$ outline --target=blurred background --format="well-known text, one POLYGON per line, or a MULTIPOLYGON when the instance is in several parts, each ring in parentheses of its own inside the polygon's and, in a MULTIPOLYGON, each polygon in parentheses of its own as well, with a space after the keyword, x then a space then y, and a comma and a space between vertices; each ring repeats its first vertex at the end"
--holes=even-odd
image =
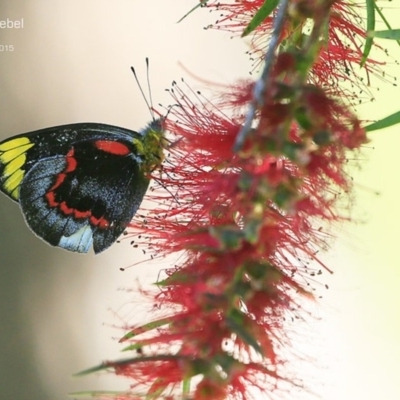
MULTIPOLYGON (((155 103, 170 104, 170 98, 164 89, 169 88, 172 81, 185 77, 195 89, 203 85, 187 75, 185 69, 205 79, 227 84, 236 78, 247 77, 250 69, 246 43, 238 39, 231 40, 231 34, 202 29, 219 17, 202 9, 194 13, 181 23, 176 23, 197 1, 136 0, 69 0, 10 1, 0 0, 0 20, 24 20, 24 29, 0 29, 0 45, 14 45, 14 52, 0 51, 0 138, 55 125, 79 122, 102 122, 137 130, 149 121, 150 115, 130 71, 130 66, 134 65, 145 87, 145 58, 149 56, 152 92, 155 103)), ((120 390, 128 388, 129 382, 102 374, 73 379, 72 374, 103 361, 121 357, 117 340, 123 333, 117 326, 144 321, 150 308, 135 291, 138 280, 144 285, 156 281, 158 270, 166 265, 140 265, 122 272, 118 269, 134 264, 141 259, 142 249, 132 249, 127 241, 117 244, 100 256, 78 255, 48 246, 29 231, 17 206, 4 196, 0 196, 0 399, 32 400, 67 399, 67 393, 83 390, 120 390)), ((323 259, 335 272, 335 276, 320 279, 331 288, 325 291, 319 306, 315 306, 317 319, 299 329, 298 349, 315 358, 306 372, 323 400, 364 398, 394 400, 400 398, 397 373, 400 368, 400 317, 398 313, 400 278, 398 253, 400 217, 398 209, 399 189, 399 127, 371 134, 372 141, 360 157, 361 170, 353 172, 357 188, 355 217, 364 223, 343 226, 340 231, 341 238, 323 259)), ((360 116, 366 118, 379 118, 399 110, 400 89, 388 83, 377 81, 376 102, 360 107, 360 116)), ((396 76, 400 70, 393 62, 389 73, 396 76)), ((400 50, 392 45, 390 52, 395 59, 400 50)), ((389 15, 397 22, 400 15, 397 9, 389 15)))

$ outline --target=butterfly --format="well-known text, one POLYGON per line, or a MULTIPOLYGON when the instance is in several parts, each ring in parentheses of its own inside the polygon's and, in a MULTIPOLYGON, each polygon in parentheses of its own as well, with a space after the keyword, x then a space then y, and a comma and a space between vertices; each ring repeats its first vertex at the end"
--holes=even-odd
POLYGON ((163 151, 165 138, 163 129, 164 119, 154 119, 146 127, 138 132, 111 125, 95 123, 80 123, 53 127, 18 135, 0 142, 0 190, 13 200, 18 202, 27 224, 34 233, 50 245, 85 254, 92 246, 96 255, 111 246, 124 231, 138 209, 149 186, 151 172, 160 167, 164 157, 163 151))

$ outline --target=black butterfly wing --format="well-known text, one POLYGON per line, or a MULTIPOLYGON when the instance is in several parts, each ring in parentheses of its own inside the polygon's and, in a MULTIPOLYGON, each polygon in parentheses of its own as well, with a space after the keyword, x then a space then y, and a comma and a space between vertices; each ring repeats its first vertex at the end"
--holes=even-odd
POLYGON ((131 220, 141 203, 149 184, 149 180, 141 169, 140 159, 135 154, 134 149, 129 142, 101 140, 78 141, 70 145, 68 154, 39 159, 28 171, 19 186, 19 201, 27 223, 36 234, 51 245, 78 252, 87 252, 92 244, 96 254, 109 247, 119 237, 131 220))
POLYGON ((53 127, 18 135, 0 142, 0 190, 15 201, 19 202, 19 195, 20 185, 24 177, 35 164, 42 159, 67 154, 74 142, 88 140, 118 140, 131 142, 133 138, 140 139, 141 135, 139 133, 119 127, 105 124, 91 123, 79 123, 53 127))

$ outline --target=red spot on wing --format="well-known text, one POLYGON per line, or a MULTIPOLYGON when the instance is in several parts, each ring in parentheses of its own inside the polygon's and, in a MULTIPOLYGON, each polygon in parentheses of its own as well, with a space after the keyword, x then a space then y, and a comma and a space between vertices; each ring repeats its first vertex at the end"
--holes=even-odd
POLYGON ((73 148, 67 153, 66 158, 67 166, 65 170, 66 174, 68 172, 71 172, 75 170, 77 165, 77 161, 74 156, 74 150, 73 148))
POLYGON ((76 219, 89 219, 89 222, 94 226, 96 226, 102 229, 106 229, 110 224, 106 218, 102 217, 98 218, 92 215, 91 210, 82 211, 72 208, 67 205, 66 201, 62 201, 60 202, 56 201, 54 191, 51 191, 45 194, 48 201, 49 206, 53 208, 58 208, 60 212, 67 216, 71 216, 76 219))
POLYGON ((46 193, 46 196, 49 206, 53 208, 58 206, 59 203, 55 200, 55 195, 53 191, 50 191, 46 193))
POLYGON ((94 142, 95 147, 98 149, 111 154, 122 156, 128 155, 131 151, 130 151, 129 147, 122 143, 114 141, 103 140, 99 140, 94 142))
POLYGON ((90 210, 84 211, 80 211, 76 209, 69 207, 65 201, 61 201, 63 202, 57 204, 58 207, 60 211, 66 215, 72 215, 74 218, 79 219, 84 219, 88 218, 91 224, 100 228, 106 228, 109 226, 109 222, 104 218, 103 217, 99 218, 94 217, 92 214, 90 210))
POLYGON ((53 190, 60 186, 65 179, 67 175, 64 173, 59 173, 56 178, 56 182, 54 184, 51 188, 50 190, 53 190))
MULTIPOLYGON (((74 157, 74 149, 71 149, 66 156, 66 167, 63 172, 59 173, 56 177, 56 181, 50 189, 45 196, 47 200, 50 207, 54 208, 58 208, 61 212, 67 216, 72 216, 77 219, 84 219, 88 218, 90 223, 93 225, 103 229, 107 228, 111 224, 103 217, 97 218, 93 216, 91 210, 84 211, 80 211, 76 209, 69 207, 65 201, 60 202, 56 200, 55 191, 64 181, 68 173, 72 172, 76 169, 77 163, 76 159, 74 157)), ((98 142, 104 142, 103 140, 98 142)))
POLYGON ((64 171, 63 171, 57 175, 56 180, 52 187, 51 186, 50 191, 53 191, 62 184, 65 179, 67 175, 67 173, 73 172, 76 168, 77 164, 77 160, 74 157, 74 149, 72 148, 67 154, 65 159, 66 163, 66 167, 65 167, 64 171))
POLYGON ((91 224, 100 228, 104 229, 110 226, 109 221, 107 221, 104 217, 98 218, 91 216, 90 219, 91 224))

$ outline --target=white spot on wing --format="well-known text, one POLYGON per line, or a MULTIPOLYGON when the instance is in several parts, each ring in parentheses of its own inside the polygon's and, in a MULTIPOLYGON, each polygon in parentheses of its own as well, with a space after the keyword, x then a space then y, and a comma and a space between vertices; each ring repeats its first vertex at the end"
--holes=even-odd
POLYGON ((87 253, 92 245, 93 239, 93 233, 90 225, 86 225, 72 235, 67 237, 66 236, 62 236, 58 245, 58 246, 67 250, 73 251, 81 253, 87 253))

